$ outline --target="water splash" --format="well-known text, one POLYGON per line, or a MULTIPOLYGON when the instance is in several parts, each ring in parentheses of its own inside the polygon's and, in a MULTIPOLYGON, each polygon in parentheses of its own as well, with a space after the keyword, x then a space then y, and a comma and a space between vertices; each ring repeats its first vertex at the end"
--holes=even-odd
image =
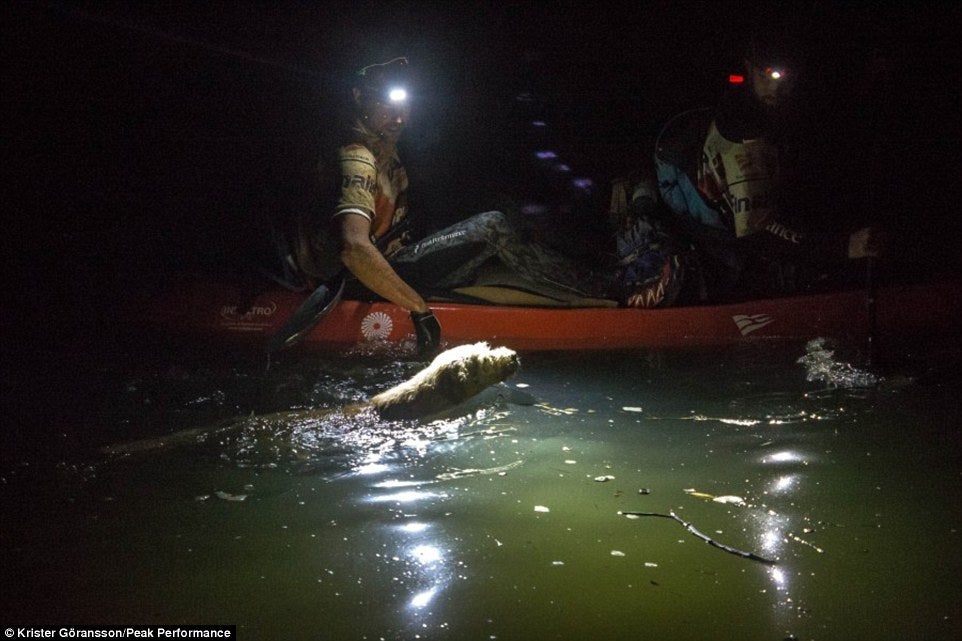
POLYGON ((874 387, 880 383, 882 379, 867 371, 856 368, 850 364, 837 361, 834 357, 834 351, 826 349, 826 339, 821 337, 810 340, 806 345, 806 354, 797 360, 797 363, 805 365, 807 371, 806 380, 823 382, 832 388, 846 388, 844 389, 874 387))

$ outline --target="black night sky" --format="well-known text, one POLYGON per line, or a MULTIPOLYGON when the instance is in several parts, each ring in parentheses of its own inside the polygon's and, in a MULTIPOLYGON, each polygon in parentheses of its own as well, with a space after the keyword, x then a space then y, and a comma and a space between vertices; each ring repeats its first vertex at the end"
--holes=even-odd
POLYGON ((614 2, 13 2, 2 7, 4 195, 4 350, 39 335, 52 345, 87 339, 111 325, 112 309, 127 291, 156 286, 177 269, 225 267, 259 256, 271 218, 305 206, 309 181, 345 71, 405 54, 419 70, 415 110, 402 151, 412 179, 412 203, 427 230, 518 199, 557 197, 557 190, 530 160, 535 146, 549 145, 581 175, 596 181, 596 201, 604 208, 608 181, 650 152, 652 136, 664 120, 682 109, 711 103, 737 65, 747 23, 788 29, 806 48, 801 137, 808 142, 804 190, 816 219, 841 225, 870 220, 890 231, 891 270, 949 271, 958 269, 959 143, 959 10, 951 3, 796 3, 614 2), (549 123, 547 139, 533 141, 523 132, 533 116, 549 123))

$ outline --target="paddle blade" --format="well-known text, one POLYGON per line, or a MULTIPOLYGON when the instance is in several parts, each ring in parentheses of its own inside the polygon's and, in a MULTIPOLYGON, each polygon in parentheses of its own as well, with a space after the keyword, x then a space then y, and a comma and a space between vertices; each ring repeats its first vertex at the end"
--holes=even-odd
POLYGON ((322 284, 299 306, 287 321, 271 338, 267 347, 267 352, 271 354, 282 349, 292 347, 301 341, 313 328, 339 301, 346 282, 342 279, 332 284, 322 284))

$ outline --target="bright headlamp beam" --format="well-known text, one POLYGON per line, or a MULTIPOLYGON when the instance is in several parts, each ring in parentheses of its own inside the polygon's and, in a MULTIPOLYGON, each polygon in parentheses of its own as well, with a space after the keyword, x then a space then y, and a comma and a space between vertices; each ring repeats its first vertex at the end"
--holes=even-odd
POLYGON ((388 93, 388 99, 393 103, 401 103, 407 100, 407 93, 405 89, 400 87, 391 89, 388 93))

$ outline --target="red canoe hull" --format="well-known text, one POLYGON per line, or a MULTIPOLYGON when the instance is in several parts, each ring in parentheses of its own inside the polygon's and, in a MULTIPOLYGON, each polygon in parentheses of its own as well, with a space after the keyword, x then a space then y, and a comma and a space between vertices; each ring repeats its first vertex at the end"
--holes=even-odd
MULTIPOLYGON (((723 345, 758 339, 807 339, 819 336, 856 340, 869 337, 870 315, 866 291, 856 290, 716 305, 648 310, 617 308, 545 308, 443 303, 430 303, 442 327, 445 344, 454 345, 483 340, 520 351, 600 349, 723 345)), ((214 337, 230 341, 264 345, 306 297, 278 288, 256 294, 239 284, 222 281, 193 279, 179 282, 166 293, 135 309, 133 319, 153 331, 214 337)), ((960 282, 882 287, 875 298, 876 335, 880 339, 930 335, 952 331, 960 312, 960 282)), ((398 344, 413 340, 413 329, 407 311, 387 302, 340 301, 296 349, 340 350, 379 343, 398 344)))

